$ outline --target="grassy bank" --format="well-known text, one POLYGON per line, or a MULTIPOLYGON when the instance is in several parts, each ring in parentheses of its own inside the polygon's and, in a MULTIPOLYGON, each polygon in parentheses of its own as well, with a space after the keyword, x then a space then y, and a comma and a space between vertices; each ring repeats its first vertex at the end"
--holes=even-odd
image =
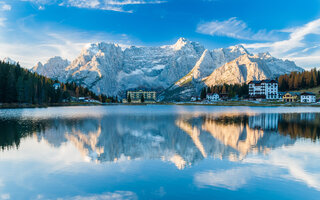
POLYGON ((178 103, 173 105, 190 105, 195 106, 193 105, 206 106, 242 106, 261 107, 302 107, 309 106, 316 107, 320 107, 320 104, 316 104, 298 103, 294 103, 276 102, 255 102, 237 101, 229 101, 225 102, 207 103, 178 103))
POLYGON ((106 106, 117 105, 136 106, 157 105, 175 105, 180 106, 178 105, 187 106, 240 106, 261 107, 307 107, 305 106, 312 107, 320 107, 320 104, 295 103, 275 102, 258 102, 236 101, 226 101, 224 102, 207 103, 199 102, 183 102, 179 103, 179 102, 175 103, 171 102, 166 103, 164 102, 152 104, 141 103, 139 104, 123 104, 119 103, 111 104, 86 103, 81 102, 69 103, 44 104, 40 105, 28 104, 0 104, 0 109, 26 108, 43 108, 52 107, 73 106, 106 106))
POLYGON ((316 94, 316 98, 320 98, 320 92, 319 94, 320 88, 320 86, 316 87, 307 89, 297 90, 291 92, 301 92, 299 93, 306 92, 311 92, 315 94, 316 94))

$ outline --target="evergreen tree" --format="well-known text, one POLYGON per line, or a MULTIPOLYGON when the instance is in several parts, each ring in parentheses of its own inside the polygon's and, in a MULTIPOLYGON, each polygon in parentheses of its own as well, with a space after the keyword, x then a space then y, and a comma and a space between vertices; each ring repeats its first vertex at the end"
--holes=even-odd
POLYGON ((24 86, 23 76, 20 76, 17 81, 16 87, 18 88, 16 88, 17 92, 17 100, 20 104, 21 103, 25 102, 25 97, 24 99, 25 95, 24 86))
POLYGON ((202 100, 206 98, 206 88, 203 88, 201 91, 200 97, 202 100))
POLYGON ((21 103, 36 104, 57 103, 61 102, 65 99, 70 99, 71 95, 75 96, 88 96, 97 100, 101 98, 88 89, 80 86, 77 86, 74 82, 72 83, 61 84, 62 88, 55 90, 53 84, 58 82, 35 73, 32 73, 26 69, 21 68, 19 64, 13 65, 0 61, 0 103, 21 103))

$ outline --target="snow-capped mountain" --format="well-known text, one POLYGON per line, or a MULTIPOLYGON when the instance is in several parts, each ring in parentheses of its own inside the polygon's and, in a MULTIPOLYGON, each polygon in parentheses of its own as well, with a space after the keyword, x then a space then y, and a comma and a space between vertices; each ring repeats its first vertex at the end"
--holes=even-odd
POLYGON ((17 62, 8 57, 5 57, 3 60, 3 62, 8 63, 13 65, 17 64, 17 62))
POLYGON ((274 78, 282 74, 289 73, 292 71, 301 71, 301 69, 295 65, 295 63, 287 60, 285 61, 278 59, 274 58, 268 53, 255 55, 245 54, 232 61, 225 64, 213 71, 204 81, 207 86, 209 86, 227 83, 232 84, 238 84, 247 83, 253 80, 261 80, 270 78, 274 78))
POLYGON ((193 80, 203 81, 202 80, 202 79, 208 76, 217 68, 228 62, 232 61, 240 56, 248 53, 244 47, 240 45, 236 45, 238 46, 232 46, 228 48, 221 48, 210 51, 206 49, 191 71, 185 76, 175 83, 176 86, 181 86, 193 80))
POLYGON ((89 88, 98 93, 103 93, 109 95, 116 95, 130 88, 144 87, 153 89, 160 88, 164 89, 168 87, 180 78, 184 76, 186 72, 190 71, 202 54, 205 49, 198 43, 181 38, 175 43, 177 44, 159 47, 138 47, 132 46, 123 50, 119 45, 104 43, 91 44, 89 48, 83 49, 80 55, 68 66, 64 68, 54 69, 57 66, 48 63, 43 66, 33 68, 34 71, 52 78, 56 78, 62 81, 75 81, 89 88), (49 73, 49 71, 54 71, 59 73, 49 73))
POLYGON ((62 81, 65 81, 66 73, 65 69, 67 68, 70 63, 70 61, 62 59, 61 57, 55 56, 57 57, 50 58, 45 65, 40 62, 38 62, 35 67, 33 67, 31 71, 36 72, 40 74, 51 78, 58 79, 62 81))
POLYGON ((302 69, 296 66, 293 62, 280 60, 272 57, 268 54, 251 55, 243 46, 239 45, 226 48, 222 48, 211 50, 206 49, 198 43, 181 38, 175 44, 158 47, 140 47, 132 46, 128 48, 122 49, 119 45, 107 43, 98 43, 92 44, 87 48, 83 49, 80 55, 71 63, 59 57, 55 57, 51 59, 45 64, 38 63, 32 70, 38 73, 62 81, 75 81, 97 93, 101 93, 114 96, 124 94, 125 90, 143 87, 153 89, 179 88, 189 83, 201 87, 204 83, 209 84, 213 84, 222 83, 230 81, 230 75, 235 77, 233 83, 239 83, 243 81, 255 80, 261 78, 270 78, 276 75, 294 71, 301 71, 302 69), (247 72, 256 65, 253 74, 249 73, 244 76, 244 69, 248 66, 247 72), (228 67, 224 65, 228 62, 228 67), (238 72, 233 75, 232 72, 238 72), (219 74, 218 78, 215 74, 219 74))

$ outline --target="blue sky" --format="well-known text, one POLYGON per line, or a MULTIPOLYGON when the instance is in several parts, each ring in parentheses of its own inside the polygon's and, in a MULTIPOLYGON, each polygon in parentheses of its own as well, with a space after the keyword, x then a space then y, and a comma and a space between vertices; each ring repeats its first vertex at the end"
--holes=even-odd
POLYGON ((0 58, 8 57, 21 62, 25 67, 30 67, 38 61, 44 61, 53 56, 58 55, 71 60, 77 56, 85 45, 89 43, 104 41, 129 45, 146 46, 172 44, 180 37, 184 37, 190 40, 199 42, 210 49, 240 44, 244 45, 252 52, 261 52, 268 51, 274 56, 293 60, 302 67, 312 67, 319 66, 320 60, 320 0, 314 0, 177 0, 0 0, 0 58))

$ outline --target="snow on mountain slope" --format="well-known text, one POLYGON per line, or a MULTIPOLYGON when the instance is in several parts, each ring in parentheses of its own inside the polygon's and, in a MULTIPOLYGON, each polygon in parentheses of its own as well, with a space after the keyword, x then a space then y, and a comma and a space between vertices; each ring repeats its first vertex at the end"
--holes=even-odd
POLYGON ((263 61, 267 66, 273 74, 271 75, 276 76, 277 76, 292 72, 293 71, 303 71, 303 69, 299 67, 297 67, 295 63, 293 61, 278 59, 273 57, 267 52, 265 53, 261 53, 253 56, 253 58, 263 61))
POLYGON ((269 53, 254 55, 245 54, 234 60, 218 68, 209 76, 204 80, 205 84, 209 86, 217 85, 226 83, 231 84, 238 84, 247 83, 253 80, 261 80, 266 79, 273 78, 281 74, 284 74, 293 71, 302 71, 302 69, 296 66, 293 62, 280 60, 280 59, 273 58, 269 53))
POLYGON ((62 59, 61 57, 55 56, 57 57, 50 58, 45 65, 40 62, 38 62, 36 66, 34 66, 31 70, 32 72, 36 72, 39 74, 52 78, 57 79, 61 81, 65 81, 66 71, 65 71, 67 66, 70 64, 70 61, 62 59))
POLYGON ((244 49, 244 47, 240 45, 236 45, 238 46, 232 46, 228 48, 224 48, 216 49, 211 51, 207 50, 204 51, 201 57, 197 62, 192 70, 185 76, 175 83, 175 87, 176 86, 180 87, 194 79, 195 80, 202 81, 202 79, 210 75, 214 70, 222 65, 235 59, 242 55, 247 54, 249 53, 244 49))
POLYGON ((8 63, 13 65, 17 64, 17 62, 8 57, 5 57, 3 60, 3 62, 8 63))
POLYGON ((75 81, 89 88, 98 93, 103 93, 109 95, 118 95, 124 92, 128 89, 141 87, 157 89, 156 88, 163 89, 168 87, 191 70, 194 65, 201 56, 205 48, 198 43, 189 41, 181 37, 174 45, 170 45, 159 47, 138 47, 132 46, 123 50, 119 46, 114 44, 100 43, 93 44, 88 48, 84 49, 79 56, 67 67, 63 69, 55 66, 49 67, 51 71, 57 72, 58 71, 62 73, 47 73, 49 63, 44 66, 38 65, 33 70, 44 75, 64 81, 75 81))
POLYGON ((132 46, 128 48, 122 49, 119 45, 107 43, 98 43, 92 44, 88 47, 83 49, 81 53, 74 61, 70 62, 59 57, 55 57, 49 60, 46 64, 39 63, 31 70, 40 74, 62 81, 74 81, 82 85, 87 87, 97 93, 101 93, 112 96, 123 95, 127 89, 143 88, 163 90, 167 88, 172 89, 179 88, 188 85, 188 92, 184 92, 182 88, 178 90, 187 96, 197 93, 204 84, 204 79, 206 84, 235 83, 239 83, 246 82, 253 79, 268 78, 293 71, 301 71, 302 69, 296 66, 293 62, 285 61, 271 57, 268 53, 256 55, 252 55, 241 45, 211 50, 207 50, 199 43, 180 38, 175 44, 158 47, 140 47, 132 46), (231 62, 231 65, 224 65, 231 62))

